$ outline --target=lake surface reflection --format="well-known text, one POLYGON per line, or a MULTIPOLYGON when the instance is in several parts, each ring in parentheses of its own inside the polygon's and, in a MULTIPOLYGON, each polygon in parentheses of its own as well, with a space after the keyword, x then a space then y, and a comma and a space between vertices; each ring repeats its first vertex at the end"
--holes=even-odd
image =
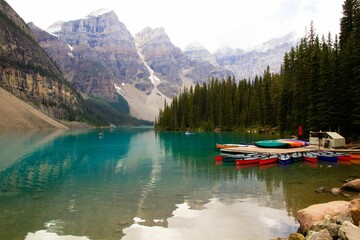
POLYGON ((296 231, 299 226, 294 217, 296 211, 311 204, 348 198, 326 194, 317 194, 314 190, 321 186, 328 188, 341 186, 344 179, 359 177, 360 165, 327 164, 322 163, 310 165, 300 162, 284 168, 277 165, 271 165, 264 168, 258 166, 240 169, 230 164, 218 165, 215 161, 215 143, 251 142, 272 136, 231 133, 200 133, 187 136, 183 133, 156 132, 149 128, 119 128, 115 129, 82 131, 53 131, 11 132, 0 133, 0 239, 186 239, 269 239, 277 237, 287 237, 289 233, 296 231), (99 137, 99 131, 103 131, 103 137, 99 137))

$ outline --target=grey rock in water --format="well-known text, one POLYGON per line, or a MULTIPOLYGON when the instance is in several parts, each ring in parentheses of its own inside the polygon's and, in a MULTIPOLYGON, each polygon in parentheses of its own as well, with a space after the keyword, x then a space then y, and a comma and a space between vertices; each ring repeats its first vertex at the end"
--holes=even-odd
POLYGON ((320 187, 316 189, 315 192, 320 193, 324 193, 328 191, 325 187, 320 187))
POLYGON ((341 195, 343 193, 341 189, 339 188, 333 188, 330 190, 331 194, 336 195, 341 195))

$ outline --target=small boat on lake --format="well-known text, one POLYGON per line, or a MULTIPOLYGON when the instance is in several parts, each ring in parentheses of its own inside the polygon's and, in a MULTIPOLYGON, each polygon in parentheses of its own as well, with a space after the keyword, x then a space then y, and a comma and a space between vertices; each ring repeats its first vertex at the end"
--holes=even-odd
POLYGON ((262 165, 270 164, 275 163, 278 161, 278 155, 276 154, 269 154, 271 155, 266 155, 262 157, 259 158, 259 164, 262 165))
POLYGON ((278 160, 279 164, 283 165, 287 165, 291 163, 291 158, 290 154, 279 154, 278 156, 278 160))
POLYGON ((335 162, 337 162, 338 158, 334 153, 330 152, 319 152, 318 159, 320 161, 335 162))
POLYGON ((315 163, 319 162, 318 161, 318 153, 316 152, 305 152, 304 154, 303 152, 303 157, 306 162, 315 163))

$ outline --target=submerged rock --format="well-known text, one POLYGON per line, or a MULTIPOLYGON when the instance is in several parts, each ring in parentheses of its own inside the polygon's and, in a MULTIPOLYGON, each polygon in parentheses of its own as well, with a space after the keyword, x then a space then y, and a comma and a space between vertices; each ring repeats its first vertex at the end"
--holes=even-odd
POLYGON ((341 195, 343 193, 341 189, 339 188, 333 188, 330 190, 331 194, 336 195, 341 195))
POLYGON ((360 193, 360 179, 357 179, 350 181, 342 185, 341 189, 351 191, 359 191, 360 193))
POLYGON ((328 191, 325 187, 320 187, 316 189, 315 192, 320 193, 324 193, 328 191))

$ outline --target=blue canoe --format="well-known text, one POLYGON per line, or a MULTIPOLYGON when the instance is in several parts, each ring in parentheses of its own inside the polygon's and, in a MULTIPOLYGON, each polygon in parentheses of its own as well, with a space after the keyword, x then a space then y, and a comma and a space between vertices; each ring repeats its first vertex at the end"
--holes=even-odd
POLYGON ((279 155, 278 156, 278 160, 279 164, 283 165, 287 165, 291 163, 291 156, 288 154, 281 154, 279 155))
POLYGON ((334 154, 331 152, 320 152, 318 156, 318 160, 321 161, 333 162, 337 162, 338 158, 336 154, 334 154))

